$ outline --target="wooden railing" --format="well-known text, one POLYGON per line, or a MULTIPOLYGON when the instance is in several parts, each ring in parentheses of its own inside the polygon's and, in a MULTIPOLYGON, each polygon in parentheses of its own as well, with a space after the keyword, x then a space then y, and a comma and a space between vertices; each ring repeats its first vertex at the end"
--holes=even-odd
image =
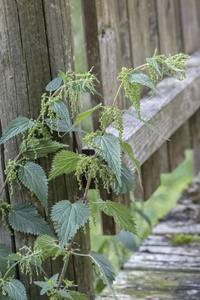
MULTIPOLYGON (((200 47, 199 37, 200 33, 199 1, 194 0, 190 1, 184 0, 179 1, 163 0, 138 1, 134 0, 103 1, 83 0, 83 12, 85 23, 85 32, 88 67, 94 66, 94 72, 98 74, 101 84, 99 91, 103 96, 103 102, 106 106, 111 103, 118 88, 116 77, 122 67, 136 67, 146 62, 146 58, 152 56, 156 47, 159 54, 174 54, 181 52, 192 53, 200 47)), ((172 171, 184 158, 184 152, 186 148, 195 148, 200 141, 198 126, 200 126, 200 99, 198 91, 200 80, 200 54, 195 52, 188 66, 187 78, 180 83, 171 78, 165 78, 157 87, 158 92, 156 97, 148 100, 148 95, 143 97, 141 104, 141 117, 150 123, 163 135, 171 141, 166 141, 161 137, 157 135, 142 123, 127 114, 123 117, 125 129, 123 139, 132 146, 135 156, 140 162, 142 166, 142 188, 137 181, 134 195, 137 200, 146 200, 150 197, 160 184, 160 173, 172 171)), ((111 217, 102 214, 103 234, 115 234, 117 230, 111 217)), ((113 193, 109 194, 105 191, 100 191, 102 198, 130 205, 129 195, 119 196, 113 193)), ((130 105, 121 92, 118 105, 123 109, 130 105)), ((135 174, 135 168, 125 155, 124 160, 135 174)), ((93 105, 97 105, 100 100, 96 97, 92 98, 93 105)), ((94 128, 98 127, 98 119, 94 117, 94 128)), ((118 133, 110 126, 107 131, 116 134, 118 133)), ((143 88, 141 93, 146 94, 148 90, 143 88)))

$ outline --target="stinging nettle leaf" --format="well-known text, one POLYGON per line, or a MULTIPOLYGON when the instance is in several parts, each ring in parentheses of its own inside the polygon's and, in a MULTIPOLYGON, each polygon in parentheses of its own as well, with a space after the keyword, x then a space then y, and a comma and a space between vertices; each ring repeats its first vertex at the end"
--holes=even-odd
POLYGON ((69 147, 69 145, 63 144, 56 141, 48 140, 46 141, 37 139, 35 143, 34 144, 34 149, 35 151, 33 151, 33 149, 32 145, 28 145, 28 146, 25 152, 23 152, 23 155, 31 159, 34 159, 35 157, 35 152, 36 150, 37 156, 37 158, 45 157, 46 156, 50 153, 56 152, 57 151, 63 148, 68 147, 69 147))
POLYGON ((49 180, 51 180, 55 178, 60 175, 64 174, 68 174, 76 170, 77 165, 80 159, 79 155, 73 152, 69 151, 62 150, 57 154, 54 157, 51 170, 49 176, 49 180))
POLYGON ((95 150, 108 164, 114 173, 118 182, 120 186, 122 185, 121 178, 121 154, 120 145, 118 140, 114 135, 105 133, 103 136, 98 136, 93 139, 93 142, 95 150))
POLYGON ((115 272, 113 267, 109 260, 102 255, 96 252, 92 251, 91 250, 90 256, 92 259, 97 265, 101 274, 103 282, 110 287, 115 279, 115 272))
POLYGON ((72 126, 69 113, 68 109, 64 102, 63 102, 59 100, 55 102, 50 105, 50 109, 54 112, 59 116, 61 120, 63 120, 68 128, 70 128, 72 126))
POLYGON ((42 257, 44 260, 49 257, 54 256, 56 255, 59 250, 59 246, 55 243, 55 238, 51 237, 53 236, 46 235, 42 235, 38 237, 35 242, 35 247, 40 249, 42 253, 42 257))
POLYGON ((160 66, 159 66, 155 57, 151 57, 153 58, 146 58, 146 60, 151 66, 155 68, 155 70, 159 73, 157 74, 161 75, 160 68, 160 66))
POLYGON ((4 143, 11 138, 20 133, 23 132, 28 129, 34 126, 35 124, 34 122, 25 117, 20 117, 15 119, 9 123, 0 140, 0 144, 2 144, 4 143))
POLYGON ((8 283, 5 284, 4 288, 9 297, 14 300, 27 300, 26 291, 24 285, 19 280, 15 279, 11 279, 8 283))
POLYGON ((125 230, 126 231, 133 232, 131 233, 137 234, 135 223, 130 211, 122 204, 116 203, 112 201, 108 200, 104 201, 100 199, 99 199, 97 204, 98 208, 106 214, 106 215, 111 216, 113 217, 115 222, 120 228, 125 230))
POLYGON ((138 83, 142 85, 144 85, 154 90, 155 90, 155 87, 152 82, 148 76, 140 72, 136 71, 132 72, 134 73, 128 75, 128 79, 130 83, 138 83))
POLYGON ((134 164, 136 168, 138 174, 138 178, 141 185, 141 169, 139 161, 134 157, 133 150, 129 144, 125 142, 120 141, 122 142, 120 142, 121 147, 121 151, 122 151, 126 154, 127 154, 134 164))
POLYGON ((18 177, 21 182, 32 192, 36 195, 45 209, 46 214, 48 214, 48 204, 47 200, 48 196, 48 183, 46 175, 42 167, 39 165, 32 162, 28 162, 23 166, 20 167, 18 171, 18 177))
POLYGON ((46 234, 52 236, 54 236, 53 235, 46 222, 43 218, 43 217, 39 215, 36 209, 31 204, 27 202, 21 201, 14 205, 11 212, 10 212, 8 217, 10 225, 14 230, 19 231, 25 233, 29 233, 35 235, 39 235, 46 234))
POLYGON ((133 175, 130 169, 124 164, 122 164, 121 177, 122 185, 120 186, 117 180, 111 182, 111 186, 113 190, 116 194, 124 194, 128 192, 133 191, 133 190, 135 186, 135 180, 133 175))
POLYGON ((58 89, 60 87, 63 80, 62 76, 58 76, 60 77, 55 78, 50 82, 49 83, 46 87, 46 89, 45 87, 46 91, 54 91, 58 89))
POLYGON ((87 221, 89 217, 90 210, 88 205, 81 202, 76 202, 73 204, 71 203, 67 200, 63 200, 54 205, 52 209, 51 218, 54 224, 55 229, 58 235, 60 242, 60 254, 64 247, 75 234, 79 228, 83 227, 87 221))
POLYGON ((77 125, 84 119, 96 110, 100 108, 102 105, 102 103, 99 104, 91 109, 80 114, 78 116, 75 122, 72 126, 68 131, 72 130, 76 125, 77 125))

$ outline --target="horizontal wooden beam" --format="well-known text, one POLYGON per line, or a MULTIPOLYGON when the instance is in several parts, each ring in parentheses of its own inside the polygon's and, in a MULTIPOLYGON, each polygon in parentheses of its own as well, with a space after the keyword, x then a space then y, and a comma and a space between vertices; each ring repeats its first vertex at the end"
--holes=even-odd
MULTIPOLYGON (((186 79, 180 82, 173 78, 168 77, 163 80, 157 86, 157 95, 151 99, 148 98, 149 94, 141 100, 141 117, 152 125, 163 135, 167 138, 170 138, 172 134, 192 116, 200 107, 200 98, 199 94, 200 78, 200 51, 198 51, 193 54, 191 59, 188 64, 187 77, 186 79)), ((159 136, 145 125, 135 118, 125 113, 123 117, 124 128, 123 141, 129 143, 132 148, 136 158, 138 159, 141 165, 166 141, 163 138, 159 136)), ((124 157, 124 161, 134 173, 135 169, 131 161, 126 157, 124 157)), ((110 125, 106 131, 115 135, 118 136, 118 131, 110 125)), ((135 112, 132 108, 130 111, 135 112)))

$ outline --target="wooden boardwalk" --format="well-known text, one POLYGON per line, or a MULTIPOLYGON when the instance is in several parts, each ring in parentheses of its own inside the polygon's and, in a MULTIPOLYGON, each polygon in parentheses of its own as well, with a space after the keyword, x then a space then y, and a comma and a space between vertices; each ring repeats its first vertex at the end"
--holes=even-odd
MULTIPOLYGON (((138 300, 166 300, 170 299, 177 300, 200 300, 200 207, 200 179, 196 179, 183 194, 176 207, 153 229, 152 233, 144 242, 140 247, 137 252, 133 254, 129 260, 124 266, 123 270, 119 272, 116 280, 114 286, 117 296, 121 300, 137 299, 138 300), (171 244, 173 235, 180 234, 196 236, 197 240, 189 245, 172 246, 171 244)), ((110 291, 106 288, 98 299, 112 299, 110 291)))

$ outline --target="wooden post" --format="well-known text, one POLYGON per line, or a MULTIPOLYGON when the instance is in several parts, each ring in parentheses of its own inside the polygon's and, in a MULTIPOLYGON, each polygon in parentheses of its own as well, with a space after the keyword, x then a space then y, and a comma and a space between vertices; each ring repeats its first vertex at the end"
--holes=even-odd
MULTIPOLYGON (((72 33, 70 0, 63 0, 56 2, 52 0, 48 1, 32 0, 28 1, 24 0, 7 0, 0 2, 0 14, 1 48, 0 52, 1 60, 0 71, 1 75, 0 90, 0 120, 2 133, 4 131, 8 123, 15 118, 22 116, 30 118, 37 118, 40 108, 40 102, 41 96, 45 91, 45 87, 50 80, 57 75, 60 68, 62 71, 73 70, 74 66, 73 55, 73 38, 72 33)), ((77 186, 75 178, 71 176, 66 177, 62 176, 51 183, 49 190, 49 206, 60 200, 67 199, 73 201, 77 194, 77 186)), ((76 283, 80 283, 79 277, 81 280, 81 287, 80 291, 87 293, 90 299, 93 299, 93 289, 91 284, 92 278, 92 265, 83 259, 81 267, 75 270, 72 265, 71 278, 76 283), (83 270, 84 267, 88 268, 83 270)), ((7 189, 4 198, 7 202, 13 205, 19 201, 24 199, 34 203, 42 214, 43 210, 35 198, 31 198, 29 191, 24 188, 20 190, 14 185, 14 193, 12 196, 7 189)), ((7 142, 1 148, 1 166, 3 171, 9 159, 15 157, 18 151, 21 140, 17 137, 7 142)), ((18 249, 25 245, 33 245, 35 236, 15 232, 12 242, 12 250, 18 249)), ((35 285, 30 285, 29 281, 26 275, 20 274, 20 278, 26 286, 29 300, 36 299, 39 295, 40 289, 35 285)), ((49 276, 60 272, 63 264, 62 259, 54 261, 50 261, 45 265, 46 271, 49 276)), ((50 167, 50 159, 45 159, 41 163, 46 167, 47 173, 50 167)), ((87 237, 83 233, 79 233, 79 239, 86 241, 87 237)), ((89 251, 89 246, 82 245, 89 251)), ((73 145, 71 141, 71 150, 73 145)), ((4 243, 5 239, 0 241, 4 243)), ((1 172, 1 180, 3 176, 1 172)), ((2 234, 2 238, 6 235, 2 234)), ((35 275, 33 280, 36 280, 35 275)))

